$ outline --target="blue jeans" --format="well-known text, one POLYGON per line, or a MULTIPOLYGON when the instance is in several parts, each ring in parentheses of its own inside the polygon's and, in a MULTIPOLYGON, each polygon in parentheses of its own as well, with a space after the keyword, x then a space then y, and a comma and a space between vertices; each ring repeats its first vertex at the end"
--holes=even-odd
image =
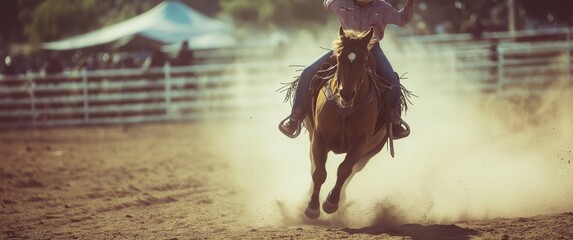
MULTIPOLYGON (((379 43, 376 43, 371 50, 376 60, 377 65, 376 67, 376 71, 379 76, 391 82, 393 86, 389 94, 390 107, 392 107, 399 115, 401 108, 399 107, 400 101, 399 102, 400 93, 400 81, 398 77, 395 73, 389 61, 380 47, 379 43)), ((304 104, 310 87, 310 83, 313 77, 323 64, 327 62, 334 52, 331 49, 303 70, 300 76, 294 99, 293 110, 298 107, 301 108, 304 104)))

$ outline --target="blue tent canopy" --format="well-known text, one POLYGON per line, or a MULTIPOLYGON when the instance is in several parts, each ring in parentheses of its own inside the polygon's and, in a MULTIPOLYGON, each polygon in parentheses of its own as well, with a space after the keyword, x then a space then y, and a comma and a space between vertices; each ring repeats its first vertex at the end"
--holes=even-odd
POLYGON ((142 37, 166 45, 175 44, 187 40, 191 48, 205 48, 229 46, 234 44, 235 40, 232 27, 220 21, 208 17, 190 8, 184 4, 178 1, 164 1, 155 7, 140 15, 116 24, 104 28, 58 41, 44 43, 42 47, 48 50, 68 50, 84 48, 106 44, 136 37, 142 37))

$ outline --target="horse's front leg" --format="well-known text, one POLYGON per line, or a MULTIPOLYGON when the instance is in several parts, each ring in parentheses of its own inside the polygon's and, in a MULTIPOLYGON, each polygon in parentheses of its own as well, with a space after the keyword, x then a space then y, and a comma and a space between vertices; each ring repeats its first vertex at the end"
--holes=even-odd
POLYGON ((357 162, 361 159, 363 153, 364 145, 364 141, 358 141, 355 145, 347 154, 343 162, 339 165, 337 173, 337 179, 336 183, 334 187, 329 194, 323 204, 323 209, 326 213, 331 214, 337 211, 338 209, 340 199, 341 191, 348 178, 352 174, 353 168, 357 162))
POLYGON ((319 136, 315 136, 312 142, 311 153, 311 159, 313 167, 312 175, 313 183, 313 189, 311 197, 306 208, 305 213, 306 217, 310 219, 317 219, 320 215, 320 202, 319 197, 321 186, 325 182, 327 174, 325 166, 328 152, 325 147, 323 142, 319 136))

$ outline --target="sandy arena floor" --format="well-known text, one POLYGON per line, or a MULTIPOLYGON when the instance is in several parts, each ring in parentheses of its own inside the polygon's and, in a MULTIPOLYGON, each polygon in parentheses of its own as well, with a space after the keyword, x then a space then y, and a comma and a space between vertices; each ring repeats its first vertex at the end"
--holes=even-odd
MULTIPOLYGON (((225 154, 225 146, 213 142, 210 130, 229 123, 155 124, 120 126, 50 128, 38 130, 13 130, 0 133, 0 238, 5 239, 251 239, 484 239, 573 239, 573 212, 517 218, 505 218, 457 223, 438 224, 413 222, 409 223, 348 226, 321 221, 311 222, 301 219, 293 221, 253 220, 250 213, 257 203, 246 200, 253 191, 245 188, 243 181, 237 179, 234 159, 225 154)), ((251 179, 254 183, 266 181, 260 178, 251 179)), ((306 194, 296 198, 307 199, 306 194)))

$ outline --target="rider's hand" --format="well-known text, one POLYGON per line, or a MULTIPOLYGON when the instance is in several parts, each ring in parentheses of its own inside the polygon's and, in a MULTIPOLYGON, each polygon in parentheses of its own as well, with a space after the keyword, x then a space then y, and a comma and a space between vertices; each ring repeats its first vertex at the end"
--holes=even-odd
POLYGON ((414 5, 415 0, 408 0, 407 5, 411 7, 412 6, 414 5))

